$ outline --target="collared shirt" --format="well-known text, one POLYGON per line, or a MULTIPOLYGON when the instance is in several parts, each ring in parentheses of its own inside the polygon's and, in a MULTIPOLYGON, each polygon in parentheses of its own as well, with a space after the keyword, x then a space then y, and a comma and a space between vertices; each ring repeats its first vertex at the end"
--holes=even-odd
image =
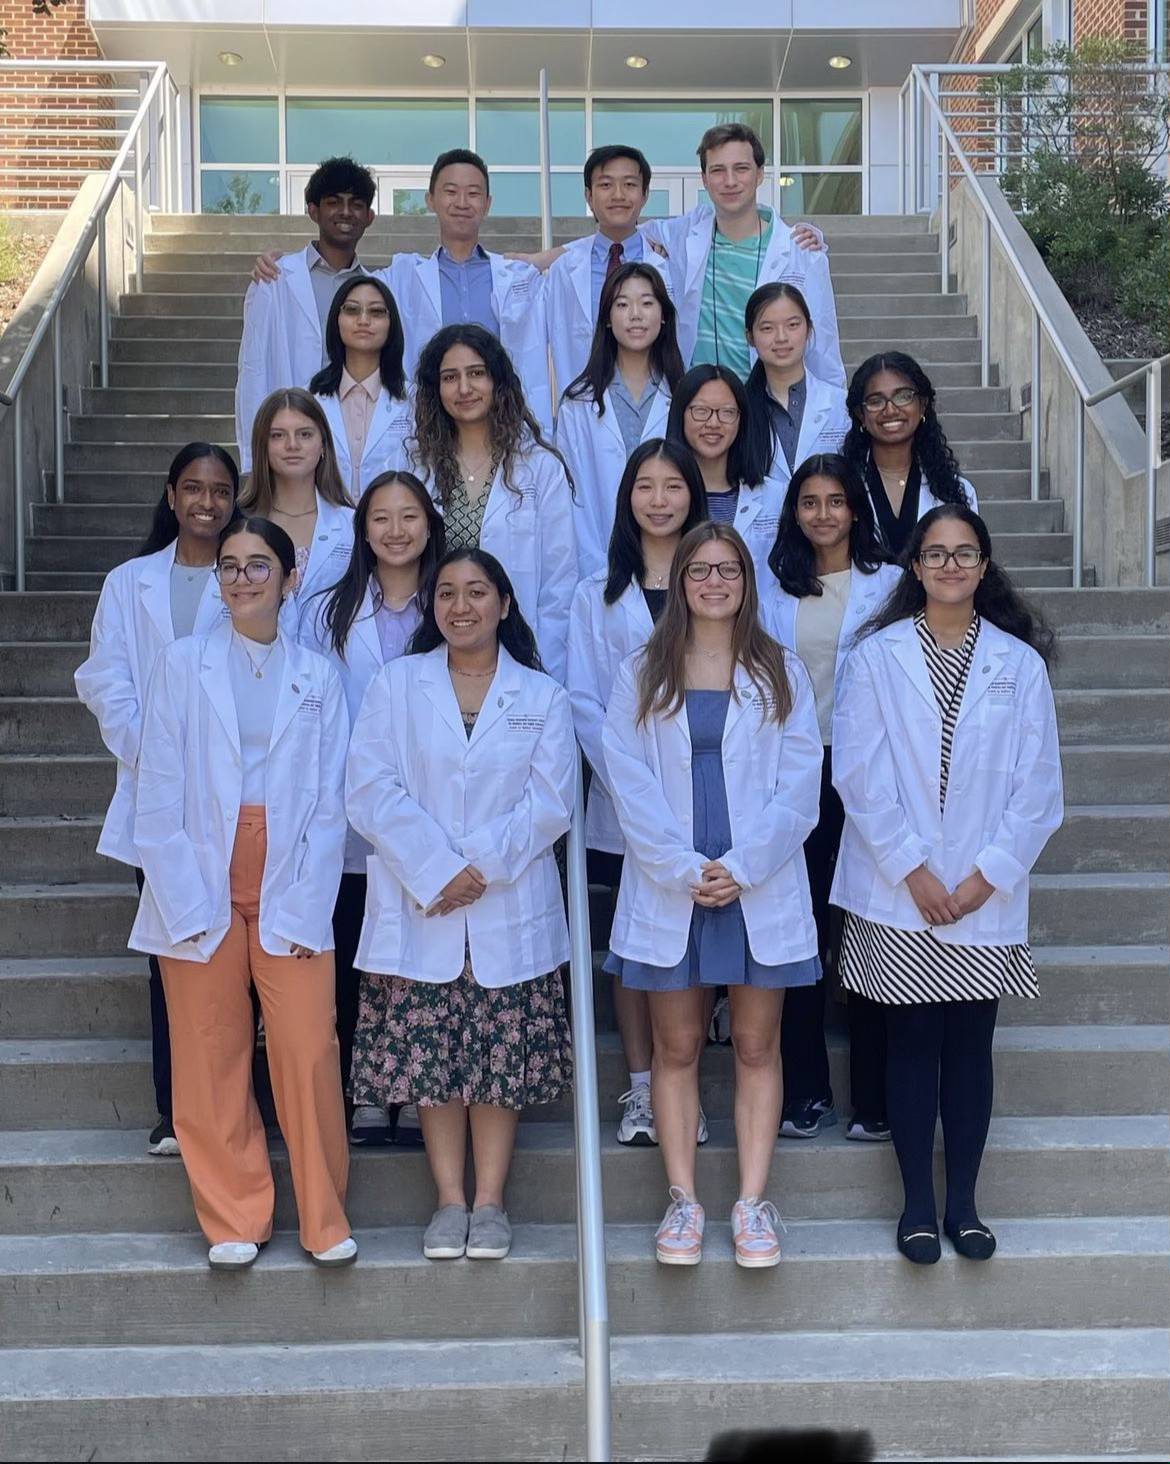
MULTIPOLYGON (((592 317, 595 322, 598 314, 601 293, 607 276, 609 255, 613 242, 599 231, 594 237, 591 255, 591 277, 592 317)), ((622 264, 642 261, 645 257, 643 237, 640 232, 636 231, 633 235, 621 243, 622 254, 621 259, 622 264)))
POLYGON ((641 443, 655 398, 661 384, 661 379, 651 376, 638 400, 634 399, 620 373, 615 371, 609 392, 627 456, 641 443))
POLYGON ((371 579, 371 586, 376 604, 375 619, 384 664, 403 655, 410 638, 421 621, 421 611, 418 594, 412 596, 401 609, 395 609, 380 599, 380 594, 376 581, 371 579))
POLYGON ((745 380, 751 368, 751 349, 747 342, 743 326, 747 301, 759 282, 760 267, 769 247, 774 225, 773 212, 767 208, 759 208, 761 232, 754 233, 742 240, 729 240, 716 230, 705 267, 696 341, 690 365, 709 362, 725 365, 745 380))
POLYGON ((443 325, 476 323, 498 336, 499 324, 492 298, 493 282, 490 258, 480 244, 476 246, 467 261, 458 261, 452 258, 442 245, 437 252, 443 325))
POLYGON ((314 242, 310 257, 309 274, 319 318, 322 341, 322 365, 329 363, 325 347, 325 333, 328 316, 337 289, 347 280, 368 273, 356 258, 352 266, 346 269, 334 269, 318 251, 314 242))
POLYGON ((338 391, 338 399, 345 430, 351 466, 351 494, 356 500, 360 495, 361 463, 368 431, 381 391, 380 373, 376 371, 361 381, 356 381, 344 367, 338 391))
POLYGON ((807 378, 802 376, 800 380, 789 386, 787 408, 767 391, 767 400, 773 432, 784 454, 791 473, 797 468, 796 456, 807 396, 807 378))

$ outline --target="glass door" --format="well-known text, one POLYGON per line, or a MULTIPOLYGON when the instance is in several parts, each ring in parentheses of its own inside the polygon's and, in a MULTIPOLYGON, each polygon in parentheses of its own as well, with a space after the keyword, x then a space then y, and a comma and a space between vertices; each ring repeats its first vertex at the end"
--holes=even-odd
POLYGON ((427 213, 425 200, 429 181, 429 169, 394 169, 374 168, 377 190, 374 208, 377 214, 384 216, 421 216, 427 213))

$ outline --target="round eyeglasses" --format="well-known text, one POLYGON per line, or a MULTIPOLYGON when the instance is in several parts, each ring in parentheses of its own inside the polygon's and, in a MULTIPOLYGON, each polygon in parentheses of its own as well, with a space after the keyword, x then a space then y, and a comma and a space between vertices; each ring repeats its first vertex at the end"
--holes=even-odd
POLYGON ((714 416, 722 425, 731 425, 739 419, 740 413, 738 406, 730 405, 715 408, 701 404, 691 404, 686 409, 687 413, 696 424, 705 424, 714 416))
POLYGON ((248 584, 259 585, 267 582, 271 576, 273 567, 270 562, 263 560, 253 560, 242 566, 230 561, 216 566, 215 571, 216 578, 221 585, 234 585, 242 574, 248 584))

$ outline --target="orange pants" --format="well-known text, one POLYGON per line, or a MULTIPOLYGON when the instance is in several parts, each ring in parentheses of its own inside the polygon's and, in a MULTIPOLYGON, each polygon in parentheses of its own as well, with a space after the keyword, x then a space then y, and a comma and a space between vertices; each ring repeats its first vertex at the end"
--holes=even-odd
POLYGON ((267 846, 264 806, 244 806, 240 810, 230 869, 231 926, 207 964, 164 957, 160 962, 170 1018, 173 1077, 173 1119, 201 1228, 209 1243, 268 1240, 273 1226, 274 1188, 264 1128, 252 1087, 254 1027, 250 987, 255 984, 263 1013, 268 1060, 277 1114, 288 1149, 302 1247, 322 1252, 351 1234, 344 1207, 349 1161, 335 1022, 333 953, 301 959, 267 954, 259 941, 259 900, 267 846))

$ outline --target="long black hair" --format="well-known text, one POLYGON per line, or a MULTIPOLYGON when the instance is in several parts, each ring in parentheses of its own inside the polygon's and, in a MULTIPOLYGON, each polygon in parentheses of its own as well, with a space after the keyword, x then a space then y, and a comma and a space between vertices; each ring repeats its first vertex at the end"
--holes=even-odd
POLYGON ((509 609, 506 618, 500 621, 497 632, 498 642, 516 662, 532 670, 543 671, 534 634, 521 612, 510 580, 501 563, 494 556, 479 548, 466 547, 449 550, 437 564, 422 599, 422 619, 408 646, 408 654, 420 654, 434 650, 445 642, 438 627, 434 607, 435 590, 442 573, 452 563, 467 561, 481 569, 494 586, 501 599, 508 597, 509 609))
POLYGON ((338 394, 346 361, 346 348, 340 336, 340 315, 342 307, 349 295, 359 286, 370 286, 378 291, 389 313, 389 328, 387 338, 380 352, 379 373, 382 386, 395 398, 405 397, 406 385, 403 364, 405 344, 400 314, 395 298, 384 282, 370 275, 358 275, 345 282, 335 293, 325 326, 325 347, 329 362, 310 380, 309 389, 314 395, 329 396, 338 394))
POLYGON ((923 404, 923 418, 913 437, 912 453, 929 484, 931 493, 941 502, 969 508, 967 495, 961 484, 958 465, 937 417, 935 387, 915 358, 901 352, 889 351, 870 356, 855 371, 849 385, 846 402, 851 424, 841 450, 864 477, 871 452, 871 438, 865 426, 863 401, 873 376, 884 370, 904 376, 914 388, 923 404))
MULTIPOLYGON (((421 599, 430 576, 446 550, 445 523, 425 485, 412 472, 390 471, 377 476, 368 486, 356 506, 353 523, 353 546, 346 570, 338 582, 316 593, 328 597, 322 609, 322 623, 334 650, 344 659, 347 641, 362 605, 366 591, 376 571, 377 559, 368 541, 366 534, 371 502, 375 493, 383 487, 401 485, 413 495, 426 517, 428 538, 419 561, 419 590, 421 599)), ((380 603, 380 595, 375 591, 375 611, 380 603)))
POLYGON ((729 449, 727 468, 728 481, 733 488, 742 486, 757 487, 764 481, 765 469, 751 425, 751 406, 743 383, 735 372, 726 367, 712 363, 704 363, 693 367, 684 374, 673 391, 666 436, 685 443, 685 412, 701 388, 712 381, 722 381, 730 389, 740 413, 738 432, 729 449))
POLYGON ((1005 632, 1025 642, 1049 664, 1056 658, 1056 636, 1041 613, 1018 592, 1005 572, 992 558, 992 542, 984 520, 966 505, 948 503, 934 507, 918 521, 902 555, 903 576, 883 605, 857 632, 859 640, 897 622, 913 617, 926 606, 926 592, 913 567, 928 532, 938 521, 950 519, 966 524, 975 534, 986 564, 986 570, 975 592, 974 609, 981 617, 1005 632))
POLYGON ((640 278, 649 283, 662 312, 661 329, 649 352, 651 375, 664 379, 672 391, 684 374, 685 367, 677 339, 677 310, 667 291, 661 273, 651 265, 636 260, 621 266, 610 275, 603 285, 589 359, 584 369, 567 387, 563 395, 570 399, 587 399, 594 402, 599 419, 605 414, 604 394, 613 381, 616 372, 619 347, 611 327, 612 310, 618 293, 631 279, 640 278))
MULTIPOLYGON (((747 378, 745 388, 751 408, 747 427, 752 439, 752 452, 764 466, 765 475, 771 469, 777 445, 773 433, 768 398, 766 368, 758 356, 747 378)), ((773 281, 760 286, 750 295, 745 308, 745 335, 750 339, 759 315, 770 305, 780 299, 790 300, 802 314, 808 327, 808 342, 812 342, 814 331, 811 313, 804 295, 797 287, 782 281, 773 281)))
POLYGON ((233 493, 233 518, 238 514, 239 470, 234 460, 226 450, 219 445, 196 440, 181 448, 170 464, 162 494, 155 508, 151 525, 146 537, 134 557, 144 557, 165 548, 177 539, 179 532, 177 517, 168 500, 168 490, 176 487, 183 472, 194 462, 204 458, 213 458, 226 470, 231 480, 233 493))
POLYGON ((680 529, 683 535, 708 518, 707 496, 699 467, 689 446, 681 439, 664 439, 659 437, 646 440, 640 444, 629 457, 617 490, 614 521, 608 548, 608 569, 604 598, 606 604, 613 605, 632 583, 640 584, 645 572, 641 530, 634 517, 632 509, 633 486, 644 464, 653 458, 668 462, 686 483, 690 496, 689 511, 680 529))
POLYGON ((222 531, 219 538, 217 552, 217 564, 222 557, 225 545, 231 538, 244 533, 252 534, 262 539, 276 556, 285 579, 294 572, 296 564, 296 550, 290 536, 282 527, 264 517, 238 515, 222 531))
POLYGON ((802 489, 811 477, 824 477, 838 483, 855 518, 849 537, 849 550, 852 566, 864 574, 873 574, 881 564, 889 562, 889 556, 880 544, 868 493, 858 470, 840 453, 825 453, 808 457, 792 475, 782 507, 776 537, 768 557, 768 565, 786 592, 798 598, 823 595, 823 587, 817 574, 815 549, 799 525, 797 507, 802 489))

